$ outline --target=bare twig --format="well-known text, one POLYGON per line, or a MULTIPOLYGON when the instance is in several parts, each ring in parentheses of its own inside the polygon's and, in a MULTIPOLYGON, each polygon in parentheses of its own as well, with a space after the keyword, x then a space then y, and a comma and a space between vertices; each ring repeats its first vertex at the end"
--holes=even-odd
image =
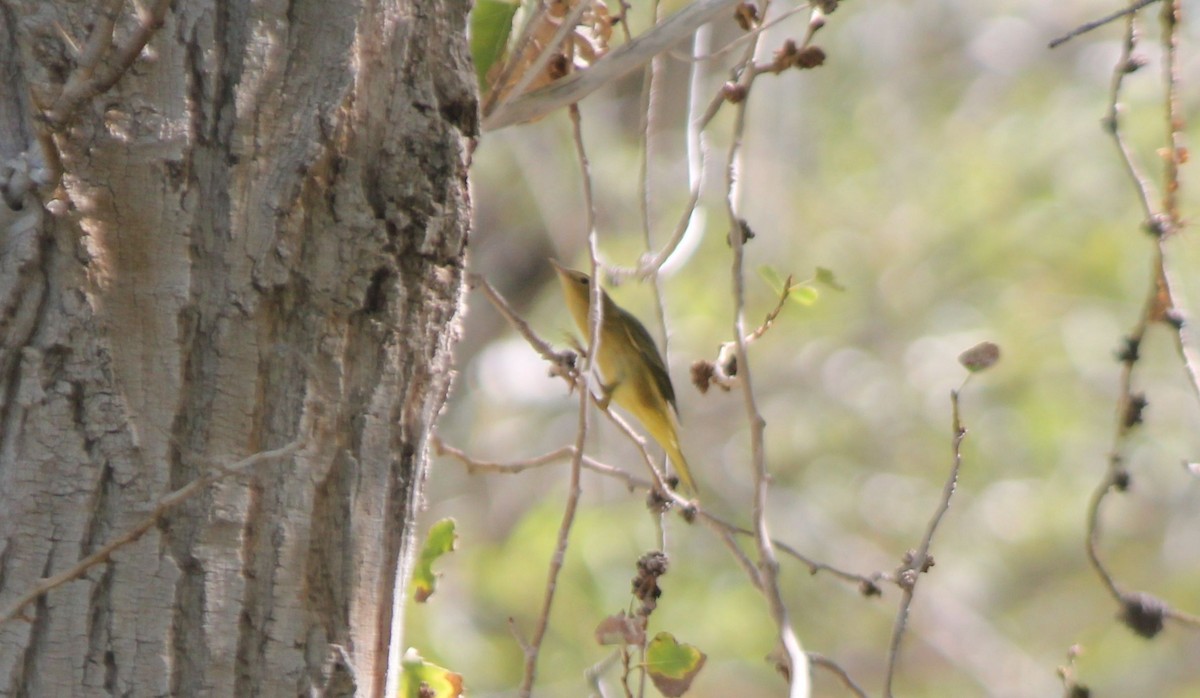
POLYGON ((289 457, 301 448, 304 442, 304 438, 298 438, 289 444, 277 449, 259 452, 227 467, 216 466, 210 473, 196 479, 160 499, 151 513, 130 529, 64 571, 42 580, 32 589, 20 597, 0 614, 0 626, 16 618, 24 608, 57 587, 81 577, 91 568, 106 561, 119 549, 136 541, 159 522, 169 511, 211 485, 228 477, 242 473, 266 461, 289 457))
POLYGON ((1089 562, 1113 598, 1120 604, 1123 592, 1101 559, 1098 553, 1100 533, 1099 513, 1103 500, 1114 487, 1123 487, 1122 481, 1126 476, 1120 464, 1120 456, 1115 452, 1110 455, 1108 471, 1105 477, 1093 492, 1088 504, 1087 513, 1086 551, 1089 562))
POLYGON ((139 10, 138 24, 124 43, 109 55, 112 48, 116 21, 124 4, 124 0, 110 0, 98 16, 78 64, 52 105, 44 113, 45 120, 54 131, 63 128, 76 109, 85 101, 108 90, 124 75, 162 24, 171 0, 157 0, 150 10, 139 10))
MULTIPOLYGON (((434 437, 433 450, 440 456, 449 456, 464 465, 469 473, 489 473, 499 475, 512 475, 564 461, 575 456, 575 446, 566 446, 541 455, 508 462, 486 461, 470 457, 460 449, 434 437)), ((783 541, 772 538, 775 547, 807 567, 811 575, 825 572, 854 585, 867 596, 880 595, 879 582, 896 582, 891 573, 858 574, 810 557, 783 541)), ((630 491, 663 492, 664 487, 624 469, 584 455, 582 461, 583 468, 600 475, 624 482, 630 491)), ((733 542, 733 535, 754 537, 755 531, 732 523, 703 509, 700 504, 673 499, 673 503, 679 505, 679 511, 684 513, 689 506, 698 519, 720 535, 727 548, 733 542)), ((758 575, 753 564, 746 568, 743 552, 735 544, 730 548, 739 563, 750 572, 750 583, 758 585, 758 575)))
MULTIPOLYGON (((448 455, 463 464, 469 473, 516 474, 532 469, 543 467, 575 457, 575 446, 566 446, 532 458, 503 462, 475 459, 460 449, 443 442, 440 438, 434 437, 433 446, 437 455, 448 455)), ((784 541, 773 539, 773 544, 781 551, 806 566, 811 576, 824 572, 855 585, 865 596, 879 595, 879 582, 895 582, 893 575, 881 573, 865 575, 848 571, 805 555, 784 541)), ((757 586, 758 576, 752 562, 747 568, 745 555, 733 542, 733 535, 754 537, 754 531, 734 524, 704 509, 700 504, 672 498, 679 511, 686 517, 690 508, 695 517, 719 535, 732 552, 739 563, 750 575, 750 581, 757 586)), ((621 481, 632 491, 665 491, 663 486, 632 474, 624 469, 583 455, 582 467, 600 475, 621 481)), ((626 422, 625 428, 631 429, 626 422)))
POLYGON ((709 527, 715 533, 730 552, 738 564, 746 574, 752 585, 761 592, 763 591, 761 575, 753 561, 738 545, 733 535, 736 529, 716 517, 701 511, 699 515, 701 521, 709 527))
POLYGON ((1064 35, 1049 42, 1049 48, 1053 49, 1076 37, 1105 25, 1123 17, 1131 15, 1143 8, 1160 0, 1135 0, 1132 5, 1095 20, 1083 24, 1064 35))
MULTIPOLYGON (((808 659, 793 628, 779 587, 778 576, 779 566, 767 521, 767 499, 770 477, 765 458, 764 438, 765 422, 756 404, 746 342, 745 317, 744 240, 740 232, 742 219, 738 211, 742 142, 745 131, 747 97, 759 72, 753 69, 753 59, 760 43, 757 36, 749 45, 744 55, 741 76, 736 86, 744 97, 736 103, 732 139, 727 162, 726 201, 730 225, 730 242, 733 253, 731 274, 734 303, 734 318, 732 330, 736 343, 736 353, 740 375, 744 378, 740 383, 746 413, 750 426, 751 452, 754 487, 752 517, 759 557, 758 564, 760 586, 776 625, 780 641, 788 663, 791 696, 808 696, 810 692, 808 659)), ((812 34, 824 21, 820 8, 813 7, 810 17, 810 29, 803 43, 807 46, 812 34)))
MULTIPOLYGON (((659 110, 658 79, 663 59, 661 55, 653 58, 647 65, 644 71, 641 101, 641 118, 639 132, 641 142, 638 179, 639 197, 639 209, 642 226, 643 243, 648 254, 653 248, 650 211, 652 197, 649 166, 653 142, 651 135, 658 120, 659 110)), ((661 344, 664 360, 669 359, 669 337, 660 277, 656 268, 649 276, 655 299, 655 309, 661 334, 661 344)), ((655 25, 661 22, 661 3, 657 0, 651 0, 651 10, 655 25)), ((625 0, 620 0, 624 8, 625 0)))
MULTIPOLYGON (((485 279, 481 276, 476 274, 468 274, 468 280, 471 286, 480 288, 489 300, 505 318, 510 324, 535 350, 543 358, 553 365, 566 368, 568 362, 564 353, 556 352, 552 346, 535 333, 526 321, 520 317, 497 290, 485 279)), ((562 373, 570 382, 575 383, 575 372, 569 370, 562 373)))
MULTIPOLYGON (((738 370, 737 342, 724 342, 719 346, 716 358, 712 362, 704 360, 695 362, 692 369, 692 381, 702 392, 706 392, 711 385, 716 385, 727 391, 733 388, 738 370)), ((761 338, 770 329, 781 312, 793 289, 793 276, 789 275, 780 294, 777 304, 767 315, 762 324, 743 337, 743 344, 749 345, 761 338)))
POLYGON ((835 675, 853 694, 859 698, 867 698, 868 694, 849 675, 841 666, 829 658, 817 653, 809 652, 808 655, 809 660, 813 665, 826 669, 835 675))
POLYGON ((1129 475, 1123 464, 1122 447, 1130 432, 1140 424, 1146 398, 1133 389, 1133 374, 1141 345, 1151 324, 1161 321, 1173 328, 1175 345, 1195 396, 1200 402, 1200 359, 1191 345, 1183 318, 1185 314, 1169 269, 1166 244, 1183 226, 1178 207, 1179 167, 1185 156, 1181 139, 1182 119, 1179 113, 1178 88, 1177 27, 1182 4, 1177 0, 1164 0, 1162 15, 1166 136, 1161 210, 1155 210, 1152 186, 1137 165, 1133 153, 1124 136, 1118 116, 1123 77, 1142 65, 1133 56, 1137 35, 1134 14, 1128 13, 1122 51, 1115 67, 1105 126, 1114 139, 1124 167, 1131 178, 1146 221, 1146 229, 1155 239, 1155 252, 1148 294, 1134 328, 1125 339, 1120 356, 1122 364, 1114 440, 1104 476, 1090 497, 1087 511, 1085 547, 1089 562, 1109 593, 1122 609, 1122 618, 1133 630, 1148 636, 1157 632, 1164 618, 1192 627, 1200 627, 1200 618, 1172 608, 1148 595, 1124 589, 1104 563, 1100 555, 1100 512, 1105 499, 1112 491, 1123 491, 1128 487, 1129 475), (1143 614, 1151 619, 1147 624, 1138 614, 1143 614))
POLYGON ((909 610, 921 575, 933 565, 929 551, 933 537, 944 515, 948 511, 957 483, 962 460, 961 445, 966 433, 961 423, 959 407, 959 391, 954 389, 951 393, 952 417, 952 440, 953 464, 945 484, 939 505, 929 523, 918 549, 906 557, 904 566, 899 572, 897 582, 902 590, 902 596, 890 643, 883 694, 884 698, 891 698, 893 680, 898 660, 902 637, 906 629, 909 610))
POLYGON ((1186 157, 1183 136, 1184 120, 1180 112, 1179 96, 1178 25, 1181 20, 1182 0, 1164 0, 1161 14, 1164 86, 1164 108, 1167 151, 1163 153, 1164 171, 1163 212, 1170 222, 1170 229, 1163 232, 1163 239, 1179 231, 1181 219, 1178 207, 1179 181, 1179 166, 1186 157))
MULTIPOLYGON (((704 180, 707 149, 704 131, 726 100, 720 92, 712 98, 700 117, 694 116, 699 110, 699 96, 703 81, 703 71, 694 64, 689 81, 689 100, 686 135, 689 195, 670 238, 657 252, 649 252, 640 260, 636 269, 614 269, 610 271, 616 279, 631 275, 643 278, 658 273, 679 246, 689 228, 693 225, 695 213, 701 194, 704 180)), ((693 53, 698 54, 708 44, 710 32, 706 26, 696 31, 693 41, 693 53)))
MULTIPOLYGON (((889 574, 876 573, 869 576, 847 571, 832 565, 818 561, 801 553, 789 544, 773 538, 772 542, 776 548, 799 561, 807 567, 811 575, 815 575, 821 572, 826 572, 845 581, 856 584, 865 595, 875 595, 879 594, 878 581, 894 581, 889 574)), ((737 526, 702 509, 697 514, 703 519, 711 521, 729 532, 750 537, 756 535, 753 530, 737 526)))
POLYGON ((1152 186, 1137 165, 1131 148, 1126 141, 1121 130, 1120 109, 1120 98, 1125 76, 1136 70, 1140 64, 1134 57, 1133 52, 1137 42, 1136 19, 1135 15, 1130 14, 1127 18, 1121 53, 1116 63, 1110 85, 1109 98, 1106 116, 1103 123, 1106 131, 1112 136, 1121 156, 1122 163, 1137 192, 1145 219, 1148 223, 1154 219, 1152 186))
POLYGON ((775 307, 769 312, 761 325, 752 332, 746 336, 744 340, 746 344, 750 344, 762 337, 770 329, 782 310, 787 300, 791 293, 794 277, 790 274, 786 280, 778 301, 775 307))
MULTIPOLYGON (((1113 488, 1123 489, 1128 476, 1123 467, 1120 449, 1126 433, 1133 426, 1126 417, 1135 398, 1132 387, 1133 370, 1151 317, 1158 302, 1157 284, 1152 284, 1135 328, 1126 338, 1123 353, 1118 401, 1116 433, 1105 476, 1091 495, 1087 511, 1086 551, 1089 562, 1115 600, 1120 603, 1123 592, 1099 556, 1100 523, 1099 518, 1103 500, 1113 488)), ((1124 78, 1130 71, 1137 39, 1135 15, 1128 14, 1121 53, 1114 68, 1109 97, 1105 127, 1114 140, 1124 168, 1131 179, 1147 222, 1154 218, 1151 185, 1135 162, 1133 152, 1125 140, 1119 119, 1121 90, 1124 78)))
MULTIPOLYGON (((576 451, 573 445, 566 446, 542 455, 527 459, 509 462, 486 461, 474 459, 461 450, 445 443, 435 436, 434 447, 438 455, 448 455, 463 463, 469 473, 517 474, 528 470, 546 466, 560 461, 575 458, 576 451)), ((636 489, 649 490, 653 488, 653 482, 638 477, 619 467, 601 462, 585 454, 581 463, 584 468, 605 476, 623 481, 631 491, 636 489)))
POLYGON ((520 689, 520 695, 527 698, 531 695, 536 675, 536 669, 541 647, 548 627, 549 618, 557 586, 558 576, 564 564, 566 551, 581 491, 580 482, 583 449, 588 426, 587 391, 581 391, 579 397, 579 413, 574 451, 571 461, 571 474, 567 499, 547 576, 547 581, 542 604, 532 637, 525 648, 524 676, 520 689))
MULTIPOLYGON (((524 675, 519 694, 524 698, 531 696, 536 676, 536 665, 548 625, 559 573, 563 565, 570 534, 581 493, 581 475, 583 454, 588 426, 588 400, 590 393, 585 375, 581 377, 577 434, 571 465, 570 485, 554 553, 551 562, 541 611, 525 656, 524 675)), ((590 171, 583 141, 581 120, 577 106, 572 105, 571 112, 574 139, 580 164, 586 212, 586 230, 594 277, 598 266, 595 233, 595 212, 590 171)), ((593 364, 599 344, 601 319, 600 284, 592 283, 593 297, 591 305, 591 331, 587 355, 589 366, 593 364)))

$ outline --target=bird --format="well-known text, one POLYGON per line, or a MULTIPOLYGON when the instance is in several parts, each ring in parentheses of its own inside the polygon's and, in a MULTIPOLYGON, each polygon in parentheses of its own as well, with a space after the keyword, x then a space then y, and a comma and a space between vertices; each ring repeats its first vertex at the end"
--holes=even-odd
MULTIPOLYGON (((679 425, 675 394, 668 371, 653 339, 645 327, 636 317, 613 302, 607 293, 601 290, 602 305, 601 336, 596 358, 603 382, 601 404, 606 407, 609 399, 634 416, 668 455, 685 487, 693 493, 699 492, 681 448, 678 437, 679 425)), ((557 260, 551 259, 562 287, 567 306, 577 326, 590 343, 591 338, 589 312, 591 297, 591 276, 582 272, 564 267, 557 260)))

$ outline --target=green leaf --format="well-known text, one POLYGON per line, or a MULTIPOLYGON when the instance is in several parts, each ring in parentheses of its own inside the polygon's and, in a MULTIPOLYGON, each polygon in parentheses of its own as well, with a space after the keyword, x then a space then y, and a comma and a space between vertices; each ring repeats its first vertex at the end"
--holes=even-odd
MULTIPOLYGON (((810 282, 801 283, 792 283, 786 287, 789 300, 806 307, 815 304, 819 298, 819 290, 813 287, 810 282)), ((792 277, 782 278, 775 269, 767 265, 762 265, 758 269, 759 276, 777 293, 784 293, 786 284, 791 281, 792 277)), ((832 272, 818 268, 817 282, 826 283, 833 280, 832 272), (822 270, 828 277, 822 277, 822 270)))
POLYGON ((463 680, 461 675, 425 661, 413 648, 409 648, 402 659, 402 669, 399 694, 400 698, 458 698, 463 695, 463 680))
POLYGON ((686 692, 706 661, 706 655, 694 646, 677 642, 673 635, 664 631, 657 634, 646 647, 646 668, 651 679, 660 692, 669 698, 676 698, 686 692))
POLYGON ((504 55, 512 28, 513 18, 519 8, 519 4, 500 0, 476 0, 470 19, 470 48, 481 90, 486 92, 487 76, 492 66, 504 55))
POLYGON ((811 306, 815 304, 819 298, 819 290, 811 286, 793 286, 787 298, 803 306, 811 306))
POLYGON ((432 568, 434 562, 443 555, 453 550, 456 536, 454 519, 448 518, 436 522, 430 529, 424 545, 414 567, 413 577, 414 599, 418 602, 424 603, 435 591, 437 577, 432 568))
POLYGON ((782 293, 784 286, 784 280, 774 268, 767 265, 761 265, 757 270, 760 277, 768 284, 771 289, 777 293, 782 293))
POLYGON ((833 271, 827 268, 817 266, 816 270, 815 281, 819 284, 826 286, 837 291, 845 291, 846 289, 836 278, 833 271))

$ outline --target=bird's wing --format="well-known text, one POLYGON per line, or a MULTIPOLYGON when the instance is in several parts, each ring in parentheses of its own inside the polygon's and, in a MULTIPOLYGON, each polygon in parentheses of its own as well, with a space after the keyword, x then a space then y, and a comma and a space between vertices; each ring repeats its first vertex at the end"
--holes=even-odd
POLYGON ((654 340, 641 322, 627 311, 618 307, 617 311, 626 316, 621 324, 625 328, 630 342, 638 351, 652 375, 654 385, 678 415, 678 409, 676 404, 674 390, 664 361, 658 351, 654 340))

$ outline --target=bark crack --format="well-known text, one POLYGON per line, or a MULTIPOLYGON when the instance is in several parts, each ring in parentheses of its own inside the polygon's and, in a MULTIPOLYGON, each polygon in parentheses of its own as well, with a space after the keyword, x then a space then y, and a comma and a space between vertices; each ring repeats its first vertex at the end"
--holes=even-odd
MULTIPOLYGON (((29 622, 30 627, 28 640, 24 648, 19 670, 13 672, 12 683, 9 693, 15 698, 23 698, 33 692, 34 688, 31 684, 39 677, 38 659, 46 653, 45 643, 49 641, 48 634, 49 618, 46 596, 41 596, 33 606, 32 617, 29 622)), ((47 577, 52 574, 54 553, 56 548, 52 545, 46 554, 40 577, 47 577)))

